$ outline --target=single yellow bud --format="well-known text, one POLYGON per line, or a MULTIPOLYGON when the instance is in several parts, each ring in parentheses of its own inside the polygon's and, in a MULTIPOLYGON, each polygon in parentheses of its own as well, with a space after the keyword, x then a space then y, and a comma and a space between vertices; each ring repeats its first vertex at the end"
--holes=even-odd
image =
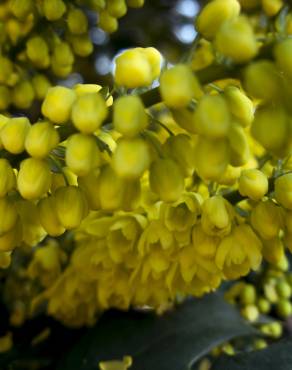
POLYGON ((86 94, 97 93, 102 89, 102 86, 101 86, 97 84, 80 84, 82 83, 74 85, 74 91, 76 92, 77 96, 78 97, 79 97, 86 94))
POLYGON ((78 97, 75 102, 73 107, 71 116, 73 123, 77 129, 83 133, 88 134, 93 133, 99 129, 106 117, 108 113, 106 103, 102 96, 98 93, 89 93, 78 97))
POLYGON ((99 180, 100 170, 99 168, 92 171, 85 176, 79 177, 78 178, 78 185, 83 191, 87 199, 89 208, 92 210, 97 210, 101 208, 101 204, 99 194, 98 187, 99 189, 99 180))
POLYGON ((241 311, 241 315, 250 322, 254 322, 258 319, 259 315, 259 311, 257 307, 255 305, 251 304, 252 305, 247 305, 242 308, 241 311))
POLYGON ((216 34, 214 44, 216 49, 223 55, 231 59, 236 63, 245 63, 254 58, 258 51, 258 46, 254 32, 252 27, 246 17, 240 16, 229 20, 223 23, 216 34))
POLYGON ((226 99, 229 108, 232 114, 236 119, 243 127, 247 127, 252 123, 254 116, 254 106, 252 100, 247 97, 240 89, 234 86, 227 86, 224 90, 224 95, 226 99))
POLYGON ((288 299, 290 298, 292 294, 292 290, 288 282, 283 279, 281 279, 277 282, 276 286, 276 290, 279 296, 279 297, 288 299))
POLYGON ((193 143, 189 135, 184 134, 174 135, 169 137, 166 141, 163 146, 163 150, 167 156, 175 160, 180 167, 185 177, 191 176, 194 170, 194 159, 193 161, 194 151, 193 143))
POLYGON ((0 236, 0 252, 6 252, 11 251, 21 243, 23 235, 23 229, 22 224, 19 217, 18 217, 16 222, 14 226, 7 232, 0 236))
POLYGON ((220 27, 226 20, 234 18, 238 16, 240 12, 240 5, 238 1, 234 0, 213 0, 203 7, 201 11, 196 20, 196 27, 199 33, 203 35, 207 39, 213 39, 220 27))
POLYGON ((28 153, 33 157, 38 158, 43 158, 47 156, 53 148, 54 149, 58 144, 60 139, 57 131, 51 123, 45 121, 43 122, 38 122, 32 125, 29 130, 25 140, 25 148, 28 153))
POLYGON ((210 42, 202 38, 198 44, 198 46, 192 56, 191 65, 191 67, 193 71, 197 71, 207 67, 211 65, 214 61, 215 57, 214 53, 213 46, 210 42))
POLYGON ((0 221, 0 236, 10 231, 15 225, 17 221, 18 216, 16 206, 14 202, 14 201, 7 197, 3 197, 5 198, 0 198, 0 216, 1 214, 0 221))
POLYGON ((66 6, 62 0, 43 0, 43 11, 46 18, 50 21, 55 21, 61 18, 65 12, 66 10, 66 6))
POLYGON ((123 86, 127 88, 135 88, 147 86, 151 84, 153 80, 152 75, 152 71, 151 66, 146 56, 137 48, 127 50, 118 56, 115 61, 116 65, 115 74, 115 82, 119 85, 123 86))
POLYGON ((42 226, 45 230, 50 236, 58 236, 64 233, 65 229, 61 224, 57 216, 56 209, 56 200, 54 196, 51 196, 43 198, 38 202, 37 208, 38 206, 38 210, 40 221, 42 226))
POLYGON ((239 191, 242 196, 246 196, 251 199, 257 201, 261 200, 268 191, 268 180, 265 174, 259 170, 255 169, 248 169, 242 171, 238 182, 239 184, 239 191))
POLYGON ((113 123, 116 130, 126 137, 131 138, 135 136, 145 129, 148 123, 148 119, 142 100, 137 96, 129 96, 123 96, 114 101, 114 106, 113 123))
POLYGON ((69 121, 73 104, 76 98, 75 91, 68 88, 60 86, 56 86, 49 89, 44 101, 42 105, 42 111, 43 115, 53 122, 57 124, 65 124, 69 121))
POLYGON ((65 161, 66 159, 66 164, 76 175, 81 176, 87 175, 91 170, 100 165, 101 161, 101 155, 97 145, 95 137, 87 135, 81 134, 73 134, 67 141, 66 150, 66 154, 65 161))
POLYGON ((10 91, 11 90, 7 87, 2 85, 0 87, 0 111, 4 111, 4 110, 8 109, 8 108, 11 103, 12 99, 10 91))
POLYGON ((214 196, 205 200, 202 207, 202 219, 201 217, 202 225, 202 230, 209 235, 214 236, 218 236, 222 237, 229 234, 231 230, 232 225, 234 216, 232 207, 227 200, 226 200, 221 196, 214 196))
POLYGON ((127 5, 130 7, 135 8, 139 8, 143 6, 144 5, 144 1, 146 0, 127 0, 127 5))
POLYGON ((0 198, 4 197, 5 195, 15 187, 16 183, 16 177, 14 172, 13 169, 8 161, 8 160, 0 158, 0 198))
POLYGON ((106 32, 111 33, 115 32, 118 28, 118 22, 116 18, 110 15, 107 11, 103 10, 99 13, 99 20, 98 24, 100 28, 101 28, 106 32))
POLYGON ((65 42, 60 42, 55 45, 51 59, 51 67, 54 74, 59 77, 65 78, 72 70, 72 66, 74 62, 74 55, 69 44, 65 42))
POLYGON ((88 207, 86 199, 81 189, 75 186, 66 186, 58 188, 54 194, 55 201, 54 199, 57 215, 59 220, 61 224, 64 228, 68 230, 73 229, 79 226, 82 220, 87 216, 88 212, 88 207))
POLYGON ((17 187, 22 197, 29 200, 36 199, 41 197, 47 193, 51 185, 51 174, 50 167, 47 161, 42 159, 34 158, 28 158, 21 162, 20 167, 17 178, 17 187))
POLYGON ((107 2, 106 9, 107 11, 112 17, 119 18, 123 17, 126 14, 127 10, 127 6, 125 0, 112 0, 109 2, 107 2))
POLYGON ((276 100, 281 97, 281 78, 277 69, 273 63, 269 61, 265 60, 261 60, 252 63, 246 68, 244 76, 244 81, 247 92, 253 97, 267 101, 276 100))
POLYGON ((148 168, 150 164, 150 154, 149 150, 148 145, 144 140, 140 138, 135 138, 129 139, 121 139, 117 142, 117 146, 114 152, 112 159, 113 167, 115 171, 121 178, 130 179, 139 179, 148 168))
POLYGON ((202 92, 198 81, 194 75, 191 69, 187 65, 179 64, 167 70, 166 70, 161 74, 160 83, 160 92, 163 100, 168 107, 173 108, 186 108, 193 98, 197 98, 201 96, 202 92))
POLYGON ((195 120, 197 132, 202 135, 211 138, 219 138, 226 137, 231 123, 231 118, 227 103, 224 98, 220 95, 205 95, 199 102, 196 109, 195 114, 195 120))
POLYGON ((126 370, 130 368, 132 364, 132 358, 129 356, 125 356, 124 355, 123 360, 113 361, 104 361, 99 363, 99 369, 102 370, 126 370))
POLYGON ((203 137, 199 137, 194 150, 194 159, 197 172, 200 177, 206 180, 216 181, 223 175, 226 169, 229 162, 230 156, 228 141, 224 139, 219 139, 213 140, 207 139, 203 137))
POLYGON ((234 122, 231 127, 228 133, 228 140, 230 147, 230 164, 234 166, 241 166, 246 164, 250 158, 251 153, 250 152, 250 148, 247 135, 242 126, 234 122))
POLYGON ((258 307, 260 312, 264 314, 268 314, 269 313, 271 309, 271 305, 269 301, 265 298, 264 297, 260 297, 257 301, 257 307, 258 307))
POLYGON ((251 132, 253 136, 267 151, 271 151, 279 154, 285 145, 286 141, 289 136, 288 129, 289 131, 288 117, 286 113, 283 109, 272 107, 274 106, 264 106, 264 107, 257 109, 254 120, 251 127, 251 132))
POLYGON ((101 168, 101 172, 98 179, 99 183, 99 186, 97 190, 99 195, 100 203, 102 209, 105 210, 110 211, 118 209, 121 207, 123 200, 125 187, 123 178, 122 180, 109 165, 105 165, 105 166, 101 168))
POLYGON ((241 291, 240 294, 240 303, 243 305, 247 305, 254 304, 256 301, 257 296, 255 287, 251 284, 245 284, 245 285, 241 291))
POLYGON ((284 75, 290 79, 292 78, 292 40, 291 38, 287 38, 282 41, 276 44, 275 49, 274 47, 274 52, 276 63, 278 67, 281 71, 283 71, 284 75))
POLYGON ((253 209, 251 213, 251 226, 255 229, 262 239, 269 239, 276 238, 279 234, 280 231, 283 227, 283 216, 280 207, 270 200, 266 200, 268 201, 258 203, 253 209))
POLYGON ((68 27, 71 33, 79 35, 84 33, 87 31, 88 27, 88 21, 86 16, 83 11, 77 8, 73 8, 69 10, 68 15, 68 20, 67 18, 68 23, 68 27))
POLYGON ((150 172, 149 176, 150 186, 151 190, 157 194, 162 201, 169 202, 173 202, 177 201, 180 197, 184 189, 184 179, 183 174, 180 168, 176 162, 171 159, 160 158, 153 162, 150 168, 150 172))
POLYGON ((51 86, 51 84, 49 80, 45 75, 41 74, 37 74, 31 80, 33 88, 35 92, 36 98, 37 99, 43 101, 48 91, 51 86))
POLYGON ((13 64, 8 58, 1 56, 0 57, 0 83, 2 84, 6 84, 7 80, 13 72, 13 64))
POLYGON ((30 81, 24 80, 15 85, 13 88, 12 93, 12 102, 16 108, 25 109, 31 108, 30 107, 35 97, 35 93, 32 85, 30 81))
POLYGON ((72 47, 75 54, 81 57, 86 57, 90 55, 93 52, 94 48, 93 44, 88 34, 86 32, 85 34, 79 35, 73 35, 69 37, 68 37, 72 47))
POLYGON ((292 173, 288 173, 278 177, 275 181, 275 197, 278 203, 287 209, 292 210, 292 173))
POLYGON ((18 154, 24 151, 24 145, 26 137, 30 127, 30 121, 25 117, 19 117, 15 118, 10 118, 0 132, 0 136, 3 147, 9 152, 13 154, 18 154))
POLYGON ((33 11, 34 5, 32 0, 11 0, 9 3, 9 8, 10 10, 16 18, 22 19, 25 18, 33 11))
POLYGON ((262 7, 265 13, 270 17, 272 17, 276 15, 281 9, 284 5, 283 1, 281 0, 261 0, 262 2, 262 7))
POLYGON ((50 64, 49 48, 46 42, 43 38, 38 36, 34 36, 27 41, 26 46, 26 53, 31 62, 38 68, 43 69, 47 69, 50 64))
POLYGON ((292 315, 292 305, 290 301, 285 299, 280 299, 282 300, 279 300, 276 306, 276 308, 278 315, 282 318, 286 318, 292 315))

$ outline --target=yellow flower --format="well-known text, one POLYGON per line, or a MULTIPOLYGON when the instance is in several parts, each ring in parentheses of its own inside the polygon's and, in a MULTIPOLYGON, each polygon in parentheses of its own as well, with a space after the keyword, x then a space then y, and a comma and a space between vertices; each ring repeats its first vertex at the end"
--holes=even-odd
POLYGON ((230 235, 224 237, 217 248, 215 260, 217 266, 223 273, 227 279, 236 279, 247 274, 251 269, 256 270, 260 265, 262 258, 262 241, 259 239, 248 224, 242 224, 234 227, 230 235))
POLYGON ((234 216, 234 212, 231 204, 220 195, 217 195, 212 197, 205 200, 202 206, 202 216, 201 221, 204 232, 208 234, 222 237, 230 233, 233 223, 234 216))

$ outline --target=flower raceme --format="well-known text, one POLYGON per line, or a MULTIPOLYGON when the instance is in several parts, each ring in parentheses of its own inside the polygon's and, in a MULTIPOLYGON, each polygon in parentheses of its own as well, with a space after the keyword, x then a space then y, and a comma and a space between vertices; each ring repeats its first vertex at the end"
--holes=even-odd
MULTIPOLYGON (((0 58, 0 108, 12 104, 25 110, 36 97, 41 100, 42 119, 32 123, 25 117, 12 117, 7 113, 0 115, 0 214, 7 217, 0 217, 0 264, 3 269, 9 265, 15 247, 34 247, 27 270, 28 279, 38 290, 32 298, 32 309, 45 300, 50 314, 70 326, 92 325, 101 311, 113 307, 123 309, 148 305, 158 310, 166 304, 175 300, 178 294, 200 296, 218 288, 223 280, 233 280, 258 269, 263 259, 274 265, 285 263, 285 248, 292 250, 291 193, 291 96, 290 39, 284 35, 273 42, 269 61, 260 57, 264 29, 259 31, 253 19, 240 15, 240 8, 247 9, 247 2, 234 0, 212 0, 202 9, 197 19, 199 54, 191 55, 190 62, 162 66, 162 55, 155 48, 135 48, 124 51, 117 57, 114 77, 115 87, 113 96, 100 86, 93 84, 79 84, 70 88, 62 86, 50 87, 50 81, 41 70, 48 69, 56 76, 65 76, 72 71, 75 54, 84 56, 90 52, 91 42, 86 38, 89 26, 82 8, 60 0, 39 2, 44 16, 50 23, 57 20, 62 28, 62 18, 66 17, 66 32, 60 32, 54 42, 48 42, 46 35, 27 34, 24 58, 32 67, 32 76, 24 81, 19 77, 15 64, 3 54, 0 58), (225 70, 224 77, 207 75, 212 68, 225 70), (153 92, 141 93, 154 83, 160 84, 153 92), (228 72, 240 69, 242 73, 231 79, 228 72), (62 236, 57 246, 47 236, 53 238, 62 236), (43 46, 40 55, 35 49, 43 46)), ((116 29, 118 19, 124 15, 128 6, 140 6, 144 2, 139 0, 104 1, 103 10, 97 3, 100 24, 110 32, 116 29)), ((35 3, 14 0, 8 13, 25 23, 35 3)), ((268 17, 274 16, 274 7, 264 0, 261 7, 268 17)), ((9 35, 11 43, 17 44, 17 34, 9 35)))

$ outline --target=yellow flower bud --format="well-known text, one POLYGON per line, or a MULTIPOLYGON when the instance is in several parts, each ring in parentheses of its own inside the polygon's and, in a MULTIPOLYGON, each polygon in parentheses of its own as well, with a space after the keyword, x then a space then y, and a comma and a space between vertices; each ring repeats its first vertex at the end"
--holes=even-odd
POLYGON ((279 99, 281 92, 281 80, 278 71, 273 63, 269 61, 264 60, 260 60, 252 63, 247 67, 245 71, 244 80, 245 86, 247 91, 252 97, 268 101, 279 99))
POLYGON ((73 123, 77 129, 83 133, 88 134, 93 133, 99 129, 106 117, 108 113, 106 103, 102 96, 98 93, 89 93, 78 97, 73 107, 71 116, 73 123))
POLYGON ((66 10, 66 6, 62 0, 43 0, 43 11, 46 18, 50 21, 55 21, 61 18, 65 12, 66 10))
POLYGON ((202 224, 202 228, 204 232, 210 235, 218 236, 222 237, 230 233, 233 222, 234 214, 231 204, 221 196, 217 195, 210 198, 206 199, 202 206, 202 216, 201 220, 202 224))
POLYGON ((241 315, 245 318, 250 322, 254 322, 258 319, 259 315, 259 311, 257 307, 255 305, 251 304, 252 305, 247 305, 242 308, 241 311, 241 315))
POLYGON ((284 5, 284 4, 282 0, 262 0, 262 7, 264 11, 268 16, 272 17, 276 15, 281 9, 284 5))
POLYGON ((104 361, 99 363, 99 369, 102 370, 126 370, 131 367, 132 363, 132 358, 129 356, 124 356, 123 360, 121 361, 104 361))
POLYGON ((53 71, 56 76, 61 77, 65 77, 71 72, 73 63, 74 63, 74 55, 69 44, 65 42, 60 42, 55 45, 51 59, 51 66, 53 71))
POLYGON ((159 197, 162 201, 169 202, 173 202, 177 201, 180 197, 184 189, 184 180, 182 172, 180 168, 176 162, 171 159, 160 158, 153 162, 150 168, 149 180, 150 182, 150 187, 153 192, 157 193, 159 197))
POLYGON ((243 127, 247 127, 252 123, 254 116, 254 106, 252 101, 238 88, 234 86, 227 86, 224 90, 224 95, 226 99, 229 108, 232 114, 238 121, 243 127))
POLYGON ((195 120, 197 132, 200 134, 210 138, 221 138, 227 136, 231 121, 229 120, 231 119, 228 107, 224 98, 220 95, 205 95, 199 102, 196 109, 195 114, 195 120))
POLYGON ((251 213, 251 226, 255 229, 262 239, 270 239, 274 238, 278 236, 280 231, 283 227, 283 216, 280 207, 270 200, 264 201, 266 202, 261 202, 254 207, 251 213))
POLYGON ((144 1, 146 0, 127 0, 127 4, 129 7, 138 8, 142 7, 144 5, 144 1))
POLYGON ((239 2, 242 8, 245 9, 252 9, 256 8, 260 6, 261 0, 239 0, 239 2))
POLYGON ((15 107, 22 109, 29 109, 35 97, 35 93, 32 85, 29 81, 23 80, 15 85, 13 88, 12 93, 12 101, 15 107))
POLYGON ((60 86, 56 86, 49 89, 44 101, 42 105, 42 111, 43 115, 53 122, 57 124, 64 124, 69 121, 72 108, 76 97, 75 91, 68 88, 60 86))
POLYGON ((109 165, 107 165, 101 168, 101 172, 99 178, 99 185, 98 190, 101 208, 105 210, 114 210, 120 208, 123 201, 124 191, 124 182, 115 172, 109 165))
POLYGON ((0 198, 0 215, 2 215, 0 219, 0 236, 1 236, 11 230, 16 224, 18 216, 17 214, 17 210, 15 204, 12 200, 7 197, 3 197, 5 198, 0 198))
POLYGON ((11 103, 12 98, 10 93, 10 89, 8 87, 1 85, 0 88, 0 110, 3 111, 7 109, 11 103))
POLYGON ((27 41, 26 46, 26 53, 28 57, 35 67, 39 68, 44 69, 48 68, 50 61, 49 50, 48 46, 46 42, 43 38, 38 36, 34 36, 27 41))
POLYGON ((94 136, 92 136, 81 134, 74 134, 67 139, 66 154, 66 164, 76 175, 81 176, 87 175, 91 170, 100 165, 101 161, 101 157, 100 152, 97 146, 96 140, 94 136))
POLYGON ((139 134, 143 130, 147 127, 148 122, 148 118, 142 101, 138 96, 131 96, 123 96, 114 101, 114 106, 113 123, 116 130, 122 134, 123 136, 131 138, 139 134))
POLYGON ((22 224, 19 217, 17 220, 14 226, 7 232, 1 235, 0 236, 0 251, 2 252, 6 252, 11 251, 21 243, 23 235, 23 229, 22 224))
POLYGON ((198 81, 191 70, 187 65, 179 64, 169 69, 164 71, 161 75, 160 82, 160 92, 163 100, 168 107, 173 108, 185 108, 190 103, 192 99, 201 96, 201 89, 198 81))
POLYGON ((275 59, 276 59, 276 63, 278 67, 284 74, 287 78, 291 79, 292 77, 292 65, 291 67, 292 61, 292 40, 289 38, 287 38, 282 41, 276 44, 274 51, 275 59))
POLYGON ((292 306, 290 301, 285 299, 281 299, 278 303, 277 301, 276 309, 278 314, 281 318, 286 318, 292 315, 292 306))
POLYGON ((45 75, 41 74, 36 74, 32 79, 32 85, 34 89, 36 97, 36 99, 43 100, 44 100, 45 97, 48 91, 51 86, 51 84, 47 77, 45 75))
POLYGON ((275 181, 275 197, 278 203, 287 209, 292 210, 292 173, 288 173, 278 177, 275 181))
POLYGON ((9 2, 9 6, 10 10, 16 18, 22 19, 25 18, 33 11, 34 5, 32 0, 13 0, 9 2))
POLYGON ((26 137, 25 142, 25 148, 28 153, 33 157, 38 158, 43 158, 47 156, 50 152, 53 149, 58 146, 59 141, 59 137, 58 133, 54 127, 51 123, 44 121, 46 122, 38 122, 31 126, 26 137))
POLYGON ((128 139, 120 139, 118 142, 112 158, 113 167, 115 171, 121 178, 130 179, 135 179, 140 178, 150 165, 150 155, 148 145, 144 140, 139 138, 128 139))
POLYGON ((245 165, 248 161, 250 157, 250 149, 246 132, 244 130, 239 124, 233 123, 229 131, 228 135, 228 139, 230 147, 230 164, 234 166, 240 166, 245 165))
POLYGON ((37 206, 40 220, 41 223, 46 232, 51 236, 58 236, 64 233, 65 229, 61 224, 57 216, 56 209, 56 200, 54 196, 51 196, 44 198, 39 201, 37 206))
POLYGON ((24 151, 24 145, 26 137, 30 127, 30 121, 25 117, 19 117, 15 118, 10 118, 0 132, 0 136, 3 147, 9 152, 13 154, 18 154, 24 151))
POLYGON ((98 93, 102 88, 103 87, 97 84, 78 84, 74 85, 74 91, 76 92, 77 96, 78 97, 86 94, 97 93, 98 93))
POLYGON ((256 298, 257 296, 255 287, 251 284, 246 284, 243 288, 240 293, 240 303, 243 305, 248 305, 253 304, 256 302, 256 298))
POLYGON ((87 202, 82 190, 75 186, 66 186, 58 188, 54 194, 55 201, 55 205, 58 218, 61 224, 64 228, 68 230, 73 229, 79 226, 82 220, 87 216, 88 212, 88 207, 87 202))
POLYGON ((153 80, 152 75, 152 71, 151 66, 146 57, 137 47, 133 49, 127 50, 118 56, 115 61, 116 65, 115 74, 115 82, 119 85, 129 88, 135 88, 140 87, 147 86, 151 84, 153 80))
POLYGON ((266 150, 274 152, 278 154, 285 145, 288 136, 288 118, 284 110, 268 106, 257 109, 253 123, 251 128, 251 132, 253 136, 266 150))
POLYGON ((97 210, 101 208, 101 204, 99 194, 98 188, 99 186, 99 181, 100 169, 98 168, 88 173, 86 176, 78 177, 78 185, 83 191, 85 195, 88 202, 88 205, 91 210, 97 210))
POLYGON ((213 0, 203 7, 201 11, 196 20, 196 26, 199 33, 203 35, 207 39, 213 39, 217 32, 220 27, 226 20, 234 18, 239 15, 240 9, 240 5, 238 1, 234 0, 213 0))
POLYGON ((81 57, 86 57, 90 55, 93 52, 94 48, 93 44, 88 34, 84 33, 86 34, 70 36, 69 39, 70 42, 72 47, 75 54, 81 57))
POLYGON ((185 134, 174 135, 169 137, 163 146, 163 150, 167 156, 175 160, 180 167, 185 177, 191 176, 194 170, 194 159, 193 161, 194 151, 193 142, 189 136, 185 134))
POLYGON ((262 244, 260 240, 253 231, 249 225, 245 224, 241 224, 241 225, 234 227, 230 235, 223 238, 218 247, 216 254, 216 264, 219 269, 222 270, 227 279, 236 279, 247 274, 251 269, 256 270, 260 265, 262 258, 261 252, 262 248, 262 244))
POLYGON ((28 158, 21 162, 20 167, 17 178, 17 186, 18 190, 23 198, 28 199, 36 199, 41 197, 47 193, 51 185, 51 174, 50 167, 47 161, 42 159, 34 158, 28 158))
POLYGON ((107 2, 106 11, 112 16, 116 18, 120 18, 124 16, 126 14, 127 10, 127 6, 125 0, 112 0, 109 2, 107 2))
POLYGON ((118 22, 116 18, 112 16, 106 11, 105 12, 104 10, 99 13, 99 20, 98 24, 100 28, 104 30, 106 32, 111 33, 115 32, 118 28, 118 22))
POLYGON ((4 197, 5 195, 15 187, 16 183, 16 177, 12 167, 11 166, 7 159, 0 158, 0 198, 4 197))
POLYGON ((242 16, 239 16, 223 23, 216 34, 214 44, 217 50, 223 55, 231 59, 236 63, 244 63, 254 58, 258 51, 258 47, 255 34, 252 27, 246 18, 242 16))
POLYGON ((2 84, 6 84, 7 80, 13 72, 13 65, 11 61, 7 58, 3 56, 0 56, 0 83, 2 84))
POLYGON ((68 20, 67 18, 68 23, 68 27, 71 33, 79 35, 80 34, 82 34, 86 32, 88 28, 88 21, 86 16, 83 11, 77 8, 73 8, 69 10, 68 15, 68 20))
POLYGON ((215 57, 214 53, 213 46, 210 42, 204 39, 201 39, 198 45, 198 46, 192 56, 191 65, 191 67, 193 71, 197 71, 207 67, 211 65, 214 61, 215 57))
POLYGON ((216 181, 218 179, 222 176, 226 169, 230 158, 229 147, 227 140, 223 139, 210 140, 202 137, 199 137, 194 150, 194 158, 197 172, 200 177, 206 180, 216 181))
POLYGON ((264 195, 268 192, 268 180, 265 174, 259 170, 255 169, 248 169, 242 171, 238 182, 239 184, 239 191, 242 196, 246 196, 251 199, 257 201, 261 200, 264 195))
MULTIPOLYGON (((0 267, 3 268, 8 268, 10 266, 11 262, 11 252, 0 252, 0 267)), ((12 347, 12 343, 10 344, 8 344, 6 348, 8 348, 12 347)), ((5 349, 5 344, 4 347, 5 349)))
POLYGON ((152 78, 153 80, 157 79, 160 75, 161 70, 162 58, 162 57, 159 51, 153 47, 149 47, 145 48, 139 48, 143 54, 144 54, 148 61, 151 67, 152 73, 152 78))

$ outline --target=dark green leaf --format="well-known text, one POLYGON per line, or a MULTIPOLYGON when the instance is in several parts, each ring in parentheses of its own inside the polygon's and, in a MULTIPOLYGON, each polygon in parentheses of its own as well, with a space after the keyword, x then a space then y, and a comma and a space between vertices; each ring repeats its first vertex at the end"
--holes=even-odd
POLYGON ((232 357, 224 356, 218 359, 216 363, 212 366, 212 370, 292 370, 292 340, 287 340, 276 343, 269 346, 264 350, 256 351, 248 353, 243 353, 232 357))
POLYGON ((133 365, 130 370, 182 370, 208 352, 214 347, 231 338, 252 334, 256 331, 243 321, 237 310, 225 302, 220 294, 210 294, 201 299, 190 300, 179 306, 175 310, 160 317, 150 313, 134 312, 123 313, 115 311, 108 312, 101 319, 94 328, 90 329, 82 340, 62 362, 58 370, 73 370, 71 369, 88 370, 96 369, 99 362, 116 359, 120 359, 125 355, 133 356, 133 365))

